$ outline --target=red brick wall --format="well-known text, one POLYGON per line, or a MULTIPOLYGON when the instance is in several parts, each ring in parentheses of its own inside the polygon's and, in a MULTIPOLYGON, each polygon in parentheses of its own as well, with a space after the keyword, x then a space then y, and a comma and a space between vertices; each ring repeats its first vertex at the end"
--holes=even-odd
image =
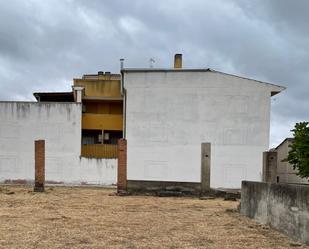
POLYGON ((118 142, 118 169, 117 186, 117 190, 126 190, 127 188, 127 143, 126 139, 119 139, 118 142))
POLYGON ((40 192, 44 191, 45 179, 45 140, 36 140, 35 143, 35 182, 34 191, 39 192, 40 192))

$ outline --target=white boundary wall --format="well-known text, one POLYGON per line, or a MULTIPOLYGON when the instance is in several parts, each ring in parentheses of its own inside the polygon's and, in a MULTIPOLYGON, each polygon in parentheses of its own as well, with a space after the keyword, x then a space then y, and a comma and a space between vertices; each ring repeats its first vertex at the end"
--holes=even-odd
POLYGON ((271 91, 282 91, 282 87, 215 72, 199 71, 170 71, 144 72, 124 71, 124 86, 126 90, 126 135, 128 147, 128 180, 165 181, 192 182, 201 182, 201 142, 211 142, 211 187, 240 188, 242 179, 256 181, 261 180, 262 170, 262 152, 267 150, 269 145, 270 111, 270 103, 271 91))
POLYGON ((18 179, 30 181, 34 181, 34 140, 41 139, 45 139, 46 175, 46 182, 60 182, 66 184, 97 184, 108 185, 116 183, 117 169, 117 159, 96 159, 80 158, 81 142, 81 104, 75 103, 62 103, 52 102, 48 103, 26 102, 0 102, 0 182, 5 182, 18 179))

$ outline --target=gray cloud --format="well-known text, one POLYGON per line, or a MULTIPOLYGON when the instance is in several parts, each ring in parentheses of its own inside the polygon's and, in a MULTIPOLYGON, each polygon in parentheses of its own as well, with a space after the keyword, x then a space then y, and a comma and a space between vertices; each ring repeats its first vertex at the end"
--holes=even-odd
POLYGON ((289 89, 272 99, 272 115, 271 144, 275 144, 289 134, 294 122, 308 119, 309 109, 308 87, 309 72, 307 68, 309 61, 309 35, 307 31, 309 2, 305 0, 294 1, 290 0, 252 0, 216 1, 194 0, 190 1, 168 0, 98 1, 69 0, 63 1, 50 0, 42 1, 37 0, 25 1, 3 1, 0 10, 0 99, 11 100, 33 100, 32 91, 55 91, 70 90, 73 77, 79 77, 85 73, 94 73, 100 70, 117 72, 119 68, 119 58, 126 58, 126 67, 148 67, 148 61, 152 56, 156 59, 155 67, 171 67, 173 53, 180 52, 184 54, 184 66, 189 67, 210 67, 218 70, 285 85, 289 89))

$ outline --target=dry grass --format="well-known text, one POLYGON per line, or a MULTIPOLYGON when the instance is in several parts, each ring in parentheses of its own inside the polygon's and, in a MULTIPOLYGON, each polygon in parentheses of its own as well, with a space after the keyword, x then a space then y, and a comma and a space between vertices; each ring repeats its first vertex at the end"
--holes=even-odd
MULTIPOLYGON (((293 241, 266 226, 261 226, 231 210, 235 209, 238 203, 219 200, 202 200, 191 198, 168 198, 133 196, 123 197, 111 196, 114 190, 95 188, 77 188, 63 187, 47 188, 47 193, 33 193, 31 188, 19 187, 9 187, 1 186, 0 191, 0 248, 215 248, 247 248, 293 248, 293 241), (14 194, 7 195, 12 190, 14 194)), ((304 246, 296 246, 300 248, 309 248, 304 246)))

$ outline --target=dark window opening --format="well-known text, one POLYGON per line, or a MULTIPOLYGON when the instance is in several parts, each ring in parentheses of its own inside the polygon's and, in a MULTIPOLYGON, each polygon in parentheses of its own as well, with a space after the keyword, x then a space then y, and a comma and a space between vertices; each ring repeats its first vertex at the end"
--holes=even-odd
POLYGON ((101 144, 102 142, 102 131, 100 130, 82 130, 82 144, 101 144))

